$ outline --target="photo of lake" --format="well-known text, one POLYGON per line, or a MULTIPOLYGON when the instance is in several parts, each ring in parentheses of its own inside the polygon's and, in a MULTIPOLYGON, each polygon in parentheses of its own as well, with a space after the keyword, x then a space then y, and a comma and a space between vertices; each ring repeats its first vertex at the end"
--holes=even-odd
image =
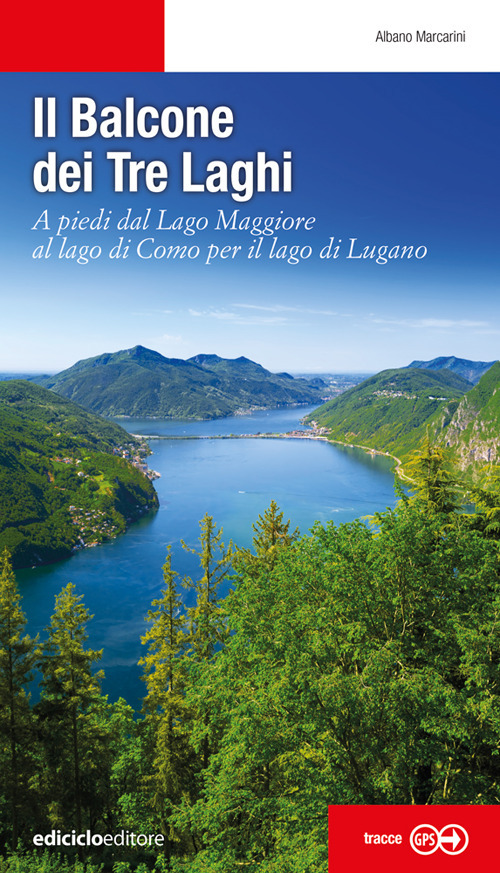
POLYGON ((206 422, 160 421, 125 419, 120 422, 129 432, 161 436, 150 441, 149 466, 162 474, 154 483, 160 500, 160 510, 132 525, 125 534, 106 544, 76 552, 69 560, 17 572, 30 634, 42 633, 53 611, 54 596, 71 580, 94 618, 88 626, 91 647, 104 650, 101 665, 105 672, 103 688, 113 700, 120 696, 137 706, 144 691, 137 662, 141 654, 140 636, 145 632, 144 618, 152 600, 159 595, 167 545, 172 544, 173 566, 181 576, 198 574, 197 559, 183 550, 179 540, 196 547, 200 520, 207 511, 224 530, 224 542, 231 540, 239 546, 251 546, 252 524, 274 499, 293 527, 306 534, 315 522, 338 524, 375 513, 395 504, 393 460, 318 440, 300 439, 194 439, 189 437, 261 433, 284 433, 297 428, 308 429, 299 423, 313 408, 298 407, 263 411, 206 422))

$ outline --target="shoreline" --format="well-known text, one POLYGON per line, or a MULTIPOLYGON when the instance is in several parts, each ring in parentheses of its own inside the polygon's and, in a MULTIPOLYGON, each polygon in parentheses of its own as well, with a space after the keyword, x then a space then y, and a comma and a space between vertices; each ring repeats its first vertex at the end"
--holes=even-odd
POLYGON ((393 459, 395 463, 395 473, 401 479, 410 482, 414 481, 404 472, 402 460, 388 451, 378 450, 371 447, 335 439, 326 433, 292 431, 284 433, 230 434, 196 435, 181 435, 177 434, 167 435, 140 435, 146 440, 165 440, 169 439, 182 440, 249 439, 298 439, 319 440, 349 448, 359 449, 368 454, 381 456, 393 459))
POLYGON ((391 458, 396 462, 395 468, 395 472, 400 479, 404 479, 411 483, 413 481, 404 471, 402 460, 396 456, 389 452, 375 449, 363 445, 344 442, 333 438, 327 438, 329 442, 347 447, 360 449, 366 452, 366 453, 379 455, 391 458))
MULTIPOLYGON (((402 460, 387 451, 378 450, 368 446, 335 439, 329 435, 326 428, 318 428, 313 425, 309 431, 300 431, 236 434, 191 435, 167 434, 131 434, 131 436, 146 442, 153 440, 185 440, 260 439, 293 439, 321 441, 346 448, 357 449, 371 455, 378 455, 392 459, 395 463, 394 471, 399 478, 409 482, 413 481, 404 473, 402 460)), ((87 541, 82 535, 80 542, 76 544, 66 554, 33 565, 29 564, 15 569, 28 569, 58 562, 69 558, 82 549, 92 548, 111 541, 121 534, 125 534, 132 525, 145 515, 158 509, 158 506, 147 506, 133 516, 125 519, 125 529, 108 531, 106 536, 101 540, 96 540, 87 541)), ((159 473, 148 468, 148 472, 144 473, 151 481, 160 477, 159 473)))

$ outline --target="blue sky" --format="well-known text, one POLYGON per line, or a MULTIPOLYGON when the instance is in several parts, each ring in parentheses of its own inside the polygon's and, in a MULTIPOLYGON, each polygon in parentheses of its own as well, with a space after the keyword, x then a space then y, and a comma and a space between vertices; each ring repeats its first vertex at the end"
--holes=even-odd
POLYGON ((0 321, 0 371, 56 371, 84 357, 141 344, 176 358, 211 351, 227 357, 245 355, 276 371, 371 371, 447 354, 482 360, 497 359, 500 338, 499 251, 499 74, 2 74, 2 92, 2 317, 0 321), (234 133, 226 139, 137 139, 70 138, 68 105, 72 96, 93 96, 99 109, 108 104, 122 106, 125 96, 134 96, 138 106, 230 105, 235 115, 234 133), (197 177, 202 178, 208 160, 252 160, 259 149, 277 161, 287 149, 293 153, 293 192, 255 194, 248 203, 236 203, 229 194, 189 193, 181 191, 180 154, 192 150, 197 177), (268 256, 273 237, 264 238, 259 261, 246 257, 254 237, 245 231, 215 232, 219 209, 239 216, 315 216, 313 231, 278 232, 275 250, 283 245, 311 246, 312 255, 296 264, 268 256), (81 159, 84 148, 93 152, 94 190, 90 193, 36 193, 32 181, 33 164, 55 149, 60 159, 81 159), (165 192, 114 193, 105 151, 129 149, 135 159, 163 159, 169 166, 169 185, 165 192), (128 233, 130 256, 124 262, 107 256, 122 234, 114 226, 130 207, 134 218, 166 208, 167 219, 205 216, 209 227, 193 236, 142 228, 128 233), (111 219, 110 231, 68 233, 68 245, 101 245, 102 255, 86 265, 58 257, 62 235, 55 237, 59 216, 97 216, 102 207, 111 219), (352 238, 356 255, 366 246, 425 245, 426 257, 379 264, 373 259, 346 258, 352 238), (55 140, 33 138, 33 97, 57 96, 59 134, 55 140), (135 254, 138 241, 152 237, 156 244, 199 245, 201 255, 193 260, 141 259, 135 254), (208 245, 242 245, 236 258, 205 263, 208 245), (318 256, 331 237, 342 241, 338 259, 325 260, 318 256), (33 259, 32 252, 54 235, 50 258, 33 259), (51 231, 30 229, 47 208, 51 231))

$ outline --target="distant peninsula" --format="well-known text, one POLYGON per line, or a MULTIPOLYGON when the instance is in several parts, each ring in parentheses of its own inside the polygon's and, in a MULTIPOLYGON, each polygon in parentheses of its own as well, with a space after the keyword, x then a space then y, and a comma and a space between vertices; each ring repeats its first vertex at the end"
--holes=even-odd
POLYGON ((11 380, 0 382, 0 551, 7 547, 17 568, 52 562, 69 556, 74 550, 98 544, 123 532, 131 521, 158 507, 158 500, 146 463, 149 450, 145 442, 133 437, 117 425, 105 420, 44 388, 27 381, 11 380))
POLYGON ((320 404, 328 395, 328 387, 321 378, 294 378, 287 373, 275 374, 245 357, 226 359, 214 354, 200 354, 188 359, 166 358, 159 353, 139 345, 132 348, 83 360, 54 376, 41 379, 40 384, 94 412, 107 417, 125 416, 147 418, 207 420, 253 410, 301 404, 320 404))

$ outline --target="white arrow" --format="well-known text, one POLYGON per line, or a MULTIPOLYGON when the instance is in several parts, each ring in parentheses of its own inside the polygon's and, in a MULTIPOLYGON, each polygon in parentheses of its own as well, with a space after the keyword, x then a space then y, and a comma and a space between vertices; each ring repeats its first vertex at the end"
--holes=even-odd
POLYGON ((440 843, 452 843, 452 851, 454 851, 460 842, 460 837, 457 833, 453 827, 452 835, 447 837, 440 835, 440 843))

